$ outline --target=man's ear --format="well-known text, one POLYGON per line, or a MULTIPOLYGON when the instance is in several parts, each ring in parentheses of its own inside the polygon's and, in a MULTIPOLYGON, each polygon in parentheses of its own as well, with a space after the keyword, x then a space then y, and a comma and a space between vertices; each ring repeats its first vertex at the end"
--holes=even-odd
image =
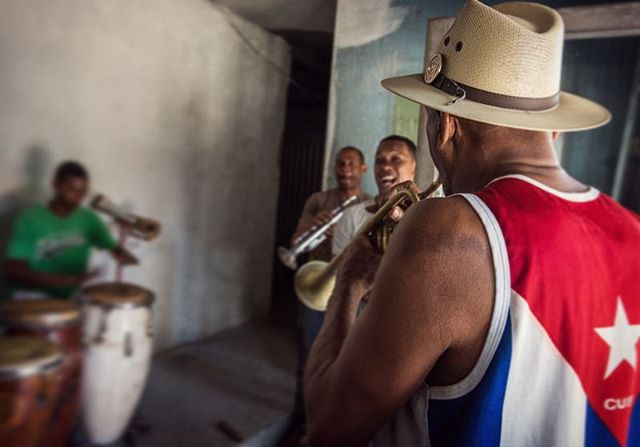
POLYGON ((367 164, 363 164, 362 167, 362 173, 364 173, 368 171, 368 166, 367 164))
POLYGON ((438 140, 438 144, 439 148, 443 148, 447 146, 453 139, 455 135, 458 128, 458 123, 455 117, 445 112, 439 112, 439 116, 440 120, 439 125, 438 140))

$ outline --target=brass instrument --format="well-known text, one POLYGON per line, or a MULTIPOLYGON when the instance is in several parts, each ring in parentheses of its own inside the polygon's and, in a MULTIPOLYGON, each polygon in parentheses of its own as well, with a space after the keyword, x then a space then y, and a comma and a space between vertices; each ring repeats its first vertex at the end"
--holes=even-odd
POLYGON ((147 241, 155 239, 159 234, 161 230, 161 226, 158 221, 148 218, 134 215, 123 210, 112 202, 102 194, 98 194, 91 200, 90 205, 93 208, 104 213, 129 226, 129 234, 134 237, 147 241))
POLYGON ((332 210, 330 220, 321 225, 314 225, 294 240, 291 248, 279 247, 277 251, 280 258, 284 265, 292 269, 297 269, 297 256, 301 254, 314 250, 318 246, 327 238, 326 231, 330 228, 342 217, 344 210, 356 200, 357 196, 354 195, 345 200, 342 204, 332 210))
MULTIPOLYGON (((318 311, 325 311, 335 285, 337 267, 338 267, 346 250, 340 253, 328 263, 323 261, 312 261, 305 264, 297 271, 294 280, 294 289, 301 302, 311 309, 318 311)), ((372 218, 363 225, 358 231, 355 238, 368 234, 372 242, 382 254, 386 248, 391 234, 395 225, 388 217, 389 213, 397 206, 409 201, 408 207, 432 195, 441 185, 440 179, 436 179, 425 191, 418 194, 408 189, 400 191, 379 208, 372 218)))

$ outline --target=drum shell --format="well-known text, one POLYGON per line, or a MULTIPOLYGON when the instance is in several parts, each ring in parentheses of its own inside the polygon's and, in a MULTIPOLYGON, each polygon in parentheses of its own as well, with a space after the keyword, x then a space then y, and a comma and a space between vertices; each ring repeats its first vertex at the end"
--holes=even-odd
POLYGON ((122 435, 136 407, 146 382, 152 350, 152 335, 150 329, 150 308, 146 306, 107 306, 86 301, 83 307, 84 322, 83 331, 86 345, 84 355, 84 374, 82 384, 82 405, 83 421, 91 442, 98 445, 113 443, 122 435))
POLYGON ((7 335, 24 335, 37 336, 48 340, 60 346, 63 352, 63 362, 57 373, 59 377, 57 377, 60 387, 57 399, 53 406, 50 419, 44 425, 44 437, 47 441, 46 445, 52 447, 64 447, 68 445, 73 430, 79 420, 80 404, 80 384, 83 358, 82 331, 80 320, 55 327, 14 325, 6 323, 7 335))
POLYGON ((41 373, 24 377, 0 380, 0 445, 4 447, 50 447, 47 435, 47 427, 55 409, 56 403, 58 401, 62 384, 61 377, 62 364, 41 373))

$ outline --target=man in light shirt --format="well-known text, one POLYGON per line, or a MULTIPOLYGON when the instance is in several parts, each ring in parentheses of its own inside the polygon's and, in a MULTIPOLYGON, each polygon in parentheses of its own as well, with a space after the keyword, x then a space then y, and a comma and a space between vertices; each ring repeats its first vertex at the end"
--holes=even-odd
MULTIPOLYGON (((383 194, 399 183, 414 180, 416 168, 416 144, 408 138, 396 135, 391 135, 381 140, 376 151, 374 173, 379 195, 383 194)), ((358 230, 374 215, 366 209, 375 203, 373 200, 367 200, 346 209, 343 216, 335 226, 332 243, 332 254, 335 256, 344 250, 354 238, 358 230)))

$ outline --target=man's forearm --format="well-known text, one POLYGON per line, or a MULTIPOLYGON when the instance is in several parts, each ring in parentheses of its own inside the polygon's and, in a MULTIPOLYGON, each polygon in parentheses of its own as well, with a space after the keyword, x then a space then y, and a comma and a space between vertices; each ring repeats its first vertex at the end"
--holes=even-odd
POLYGON ((17 283, 36 286, 51 287, 72 285, 80 282, 78 276, 74 275, 65 275, 53 274, 35 271, 26 265, 19 264, 17 265, 7 265, 7 278, 17 283))
POLYGON ((303 220, 301 219, 295 231, 291 237, 290 241, 290 245, 293 246, 296 239, 313 226, 313 222, 309 220, 303 220))
POLYGON ((309 418, 309 424, 312 437, 316 428, 332 420, 335 413, 333 393, 337 387, 332 367, 338 357, 346 337, 355 320, 359 299, 358 292, 346 286, 337 286, 331 297, 323 326, 313 346, 306 364, 304 386, 305 404, 309 418))

